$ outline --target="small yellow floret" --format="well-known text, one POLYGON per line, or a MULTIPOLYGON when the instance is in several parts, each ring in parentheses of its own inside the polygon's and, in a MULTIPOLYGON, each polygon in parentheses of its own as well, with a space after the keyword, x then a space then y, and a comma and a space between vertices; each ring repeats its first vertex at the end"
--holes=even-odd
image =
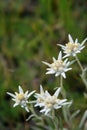
POLYGON ((66 47, 67 51, 66 49, 67 53, 71 53, 70 52, 78 50, 79 44, 80 43, 73 43, 73 44, 69 42, 66 44, 66 47))
POLYGON ((18 100, 23 100, 24 98, 24 94, 21 93, 17 95, 18 100))
POLYGON ((51 64, 51 68, 56 71, 61 67, 63 67, 63 61, 61 60, 56 60, 55 62, 51 64))

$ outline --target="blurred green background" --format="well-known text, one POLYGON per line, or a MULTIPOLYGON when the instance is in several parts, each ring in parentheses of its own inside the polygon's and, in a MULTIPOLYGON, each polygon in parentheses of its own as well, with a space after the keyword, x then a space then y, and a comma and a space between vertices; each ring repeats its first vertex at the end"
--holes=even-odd
MULTIPOLYGON (((53 56, 57 58, 57 56, 61 48, 56 45, 59 44, 63 44, 67 43, 68 39, 68 34, 70 33, 74 39, 78 38, 80 42, 87 37, 87 1, 85 0, 28 0, 0 0, 0 130, 29 130, 29 122, 25 122, 26 117, 28 117, 27 113, 20 107, 12 108, 13 103, 10 98, 6 93, 8 91, 13 92, 18 90, 18 85, 21 85, 26 92, 27 88, 29 91, 34 90, 39 90, 39 85, 41 84, 45 87, 43 88, 48 90, 53 93, 53 89, 59 85, 59 79, 54 77, 53 75, 45 75, 46 70, 46 66, 40 61, 44 61, 51 62, 53 56)), ((85 91, 85 87, 81 80, 79 76, 80 72, 77 64, 73 65, 72 64, 73 70, 67 72, 67 78, 64 82, 64 86, 67 91, 67 97, 74 100, 74 102, 72 110, 82 109, 81 110, 82 113, 87 107, 87 102, 84 98, 83 93, 85 91)), ((87 63, 87 44, 85 48, 82 52, 83 53, 78 55, 80 60, 85 67, 87 63)))

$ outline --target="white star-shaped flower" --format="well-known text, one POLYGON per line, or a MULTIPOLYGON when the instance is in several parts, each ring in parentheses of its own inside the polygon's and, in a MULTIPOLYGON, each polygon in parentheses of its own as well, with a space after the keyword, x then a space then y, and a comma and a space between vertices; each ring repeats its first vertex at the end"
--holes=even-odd
POLYGON ((17 92, 14 93, 16 94, 13 94, 9 92, 6 93, 11 96, 13 101, 15 101, 15 105, 14 103, 13 107, 17 107, 15 106, 20 105, 23 109, 24 107, 27 112, 29 112, 29 110, 27 104, 28 102, 29 104, 28 99, 35 91, 33 91, 29 93, 28 92, 27 90, 24 94, 23 88, 22 90, 21 86, 17 87, 19 88, 19 93, 17 92))
POLYGON ((68 68, 70 65, 71 63, 67 60, 69 59, 65 59, 63 62, 62 57, 62 53, 60 50, 57 61, 53 56, 53 63, 51 63, 51 64, 43 61, 43 63, 50 67, 51 68, 47 68, 48 73, 47 71, 46 74, 55 74, 55 76, 63 75, 61 76, 64 78, 66 78, 65 72, 66 72, 72 69, 73 68, 68 68))
POLYGON ((65 46, 63 45, 57 44, 62 47, 63 50, 66 55, 65 54, 64 58, 70 56, 76 56, 77 53, 81 53, 81 50, 85 47, 84 44, 87 40, 87 38, 83 40, 81 44, 77 41, 79 40, 77 39, 74 41, 71 36, 70 34, 68 35, 69 41, 65 46))
POLYGON ((58 97, 61 90, 61 88, 58 88, 54 94, 54 95, 51 96, 49 92, 46 90, 45 93, 42 87, 43 86, 40 86, 40 94, 36 93, 35 96, 37 98, 35 106, 38 106, 42 108, 40 111, 40 112, 46 114, 44 115, 48 115, 50 111, 52 111, 54 109, 58 109, 65 105, 71 104, 71 102, 67 102, 66 103, 67 99, 59 99, 58 97))

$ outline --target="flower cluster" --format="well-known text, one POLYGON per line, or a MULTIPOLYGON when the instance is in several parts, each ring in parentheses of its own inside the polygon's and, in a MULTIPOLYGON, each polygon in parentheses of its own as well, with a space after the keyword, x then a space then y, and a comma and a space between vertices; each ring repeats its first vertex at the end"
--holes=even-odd
POLYGON ((47 91, 48 90, 44 91, 42 85, 40 85, 40 94, 38 93, 35 94, 36 99, 37 98, 35 106, 38 106, 42 108, 40 111, 40 112, 45 113, 46 116, 50 111, 52 111, 54 109, 58 109, 65 105, 71 104, 71 102, 67 102, 66 103, 67 99, 59 99, 58 97, 61 90, 61 88, 59 87, 54 94, 54 95, 51 96, 49 92, 47 91))
MULTIPOLYGON (((72 102, 67 102, 66 103, 67 99, 58 99, 58 96, 60 92, 61 88, 58 88, 52 97, 48 91, 46 91, 48 90, 44 91, 42 85, 40 85, 40 93, 41 94, 37 93, 34 92, 36 91, 33 91, 29 93, 28 92, 27 90, 24 94, 22 87, 21 89, 21 86, 19 86, 19 93, 15 92, 15 94, 13 94, 9 92, 6 93, 9 94, 12 98, 13 101, 15 101, 15 105, 14 103, 13 107, 17 107, 15 106, 20 105, 23 109, 24 107, 26 111, 29 112, 28 106, 27 104, 29 103, 28 99, 30 96, 35 93, 36 100, 34 102, 35 103, 35 107, 38 106, 42 108, 43 109, 39 111, 46 114, 44 115, 46 115, 53 109, 58 109, 65 105, 69 104, 72 102)), ((32 103, 33 101, 29 101, 32 103)))
MULTIPOLYGON (((19 88, 19 93, 17 92, 14 93, 16 94, 13 94, 9 92, 6 93, 8 94, 13 98, 11 99, 15 102, 13 106, 13 107, 17 107, 15 106, 19 105, 23 108, 28 112, 29 112, 28 104, 34 103, 35 108, 36 107, 39 106, 41 108, 40 112, 46 114, 44 115, 49 115, 54 109, 58 109, 66 105, 70 105, 71 103, 72 102, 67 102, 67 99, 66 98, 62 99, 58 98, 60 91, 62 91, 62 85, 57 89, 53 95, 51 95, 48 91, 43 89, 42 85, 40 85, 40 93, 35 93, 35 91, 30 92, 30 94, 27 90, 24 94, 24 92, 20 85, 19 88), (28 100, 33 93, 35 95, 33 96, 37 99, 33 101, 30 101, 28 100)), ((71 56, 75 57, 82 71, 82 73, 84 69, 82 67, 77 57, 77 54, 81 52, 81 50, 85 47, 84 45, 87 40, 87 38, 84 40, 83 40, 81 44, 78 41, 78 39, 75 40, 75 43, 70 34, 68 35, 69 41, 65 46, 63 45, 58 44, 62 49, 65 54, 66 55, 62 57, 62 52, 60 51, 58 55, 58 58, 57 59, 53 57, 53 62, 51 63, 46 62, 42 61, 42 62, 48 66, 46 74, 53 74, 57 77, 58 76, 60 76, 60 79, 65 78, 66 78, 66 74, 65 73, 70 70, 73 69, 69 66, 73 63, 73 61, 69 61, 67 57, 71 56), (64 59, 65 58, 67 59, 64 59)), ((85 83, 87 86, 87 82, 83 80, 85 83)))
POLYGON ((73 40, 70 34, 68 35, 69 41, 65 46, 63 45, 57 44, 61 47, 62 47, 63 52, 66 54, 66 55, 62 57, 62 53, 60 50, 57 61, 53 56, 53 63, 48 63, 43 61, 43 63, 47 65, 48 66, 50 67, 48 68, 47 69, 46 75, 47 74, 55 74, 56 77, 61 75, 63 78, 66 78, 65 72, 66 72, 72 69, 73 68, 69 68, 69 67, 73 62, 74 61, 69 62, 71 61, 68 61, 68 58, 64 60, 63 59, 67 57, 71 56, 75 57, 77 54, 78 53, 82 52, 81 51, 85 46, 84 45, 87 40, 87 38, 83 40, 81 44, 78 42, 78 39, 75 40, 75 43, 73 40))

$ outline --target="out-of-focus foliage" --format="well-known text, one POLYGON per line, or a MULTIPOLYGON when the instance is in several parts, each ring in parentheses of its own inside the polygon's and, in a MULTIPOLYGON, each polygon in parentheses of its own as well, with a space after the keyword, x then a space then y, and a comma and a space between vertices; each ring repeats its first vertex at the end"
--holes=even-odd
MULTIPOLYGON (((3 130, 7 129, 11 129, 18 130, 22 128, 20 120, 24 122, 26 113, 19 108, 19 107, 14 109, 10 106, 13 106, 9 100, 9 96, 6 95, 7 90, 12 92, 16 91, 19 84, 26 90, 29 89, 30 91, 34 89, 38 90, 40 84, 44 84, 45 87, 51 91, 55 87, 57 87, 59 83, 58 79, 55 80, 54 77, 55 76, 45 75, 45 67, 41 61, 51 61, 53 56, 57 57, 60 49, 56 44, 63 44, 67 42, 67 36, 69 32, 75 39, 77 36, 80 41, 86 37, 87 31, 87 2, 80 0, 74 1, 76 0, 14 0, 16 1, 10 0, 1 0, 0 3, 0 125, 3 130), (23 115, 20 113, 24 113, 23 115)), ((63 82, 65 82, 65 89, 70 93, 67 95, 71 100, 73 97, 76 109, 80 109, 85 110, 87 101, 83 101, 83 97, 82 92, 85 88, 79 76, 79 68, 73 66, 73 70, 67 73, 67 79, 63 82), (80 104, 83 102, 83 105, 80 104)), ((87 44, 85 48, 79 56, 79 57, 85 67, 87 61, 86 59, 87 55, 87 44)), ((25 126, 23 126, 23 130, 27 130, 28 124, 25 123, 25 126)))

